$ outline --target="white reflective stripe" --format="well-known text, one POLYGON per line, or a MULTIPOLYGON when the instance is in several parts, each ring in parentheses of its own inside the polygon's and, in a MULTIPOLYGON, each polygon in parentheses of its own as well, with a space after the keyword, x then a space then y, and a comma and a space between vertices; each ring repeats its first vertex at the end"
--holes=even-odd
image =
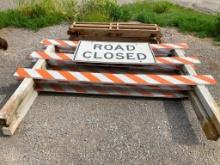
POLYGON ((161 78, 165 79, 165 80, 170 82, 170 84, 183 84, 184 82, 178 80, 170 76, 164 75, 160 75, 161 78))
POLYGON ((71 46, 77 46, 77 44, 76 44, 72 41, 65 40, 64 42, 68 45, 71 46))
POLYGON ((44 39, 39 42, 42 44, 43 44, 46 39, 44 39))
POLYGON ((48 41, 55 45, 60 45, 60 43, 55 40, 51 39, 48 39, 48 41))
POLYGON ((49 70, 51 71, 47 71, 50 75, 56 79, 61 80, 66 80, 66 78, 58 72, 57 71, 49 70))
POLYGON ((142 79, 148 83, 153 84, 162 84, 157 81, 153 79, 148 76, 143 74, 141 74, 137 75, 137 76, 142 79))
POLYGON ((188 47, 187 43, 179 43, 181 44, 176 44, 182 47, 188 47))
POLYGON ((44 77, 40 75, 36 70, 30 69, 27 70, 26 68, 25 71, 32 77, 36 77, 34 78, 39 79, 40 77, 40 79, 44 77))
POLYGON ((93 75, 101 81, 107 82, 108 83, 112 83, 113 81, 104 75, 105 74, 99 73, 90 73, 93 75))
POLYGON ((161 97, 162 97, 166 96, 164 94, 155 92, 156 93, 149 92, 149 95, 161 97))
POLYGON ((72 59, 74 54, 66 53, 64 53, 66 57, 67 56, 71 61, 72 59))
POLYGON ((168 46, 172 49, 177 49, 182 47, 171 43, 166 43, 168 44, 163 44, 167 46, 168 46))
POLYGON ((165 58, 165 60, 169 61, 171 63, 178 64, 182 64, 184 62, 179 61, 174 58, 165 58))
POLYGON ((183 58, 188 60, 192 62, 193 63, 201 63, 199 59, 193 57, 189 58, 191 57, 183 57, 183 58))
MULTIPOLYGON (((190 80, 194 81, 196 83, 201 84, 199 83, 204 84, 210 84, 210 83, 206 81, 199 78, 193 76, 193 77, 190 78, 190 80)), ((213 77, 211 76, 205 76, 211 78, 213 77)))
POLYGON ((77 78, 75 79, 78 79, 80 81, 85 81, 89 82, 90 80, 82 74, 79 72, 68 72, 75 77, 77 78))
POLYGON ((171 59, 176 63, 180 62, 178 63, 185 63, 183 62, 181 60, 182 59, 192 63, 200 63, 200 61, 198 59, 189 57, 181 57, 181 58, 177 58, 177 59, 173 58, 171 59), (180 60, 177 60, 179 59, 180 59, 180 60))
POLYGON ((129 83, 136 84, 138 83, 136 82, 125 75, 121 74, 112 74, 121 80, 125 83, 129 83))
POLYGON ((178 61, 173 58, 165 57, 160 57, 158 60, 156 57, 156 63, 158 64, 162 64, 167 65, 169 64, 165 64, 163 63, 165 62, 162 61, 161 63, 160 59, 163 60, 164 60, 167 61, 165 63, 169 63, 174 64, 182 64, 182 62, 178 61))
POLYGON ((35 51, 33 52, 32 52, 30 56, 33 58, 43 58, 35 51))
MULTIPOLYGON (((63 60, 63 58, 61 57, 61 55, 59 55, 59 53, 57 54, 57 53, 53 53, 53 52, 47 53, 49 57, 50 56, 51 59, 56 59, 56 60, 63 60)), ((72 59, 72 54, 64 53, 65 56, 67 56, 69 58, 69 60, 71 60, 72 59)), ((64 61, 64 62, 67 62, 67 61, 64 61)), ((68 61, 69 63, 70 61, 68 61)), ((72 62, 72 61, 71 62, 72 62)))
POLYGON ((161 46, 157 44, 150 44, 150 47, 153 49, 157 49, 161 48, 161 46))
MULTIPOLYGON (((50 39, 42 39, 44 40, 40 40, 42 41, 39 43, 44 44, 44 42, 50 42, 48 43, 53 44, 48 40, 50 39)), ((48 45, 47 43, 46 45, 48 45)))
POLYGON ((50 52, 45 52, 51 59, 56 60, 61 60, 63 59, 59 57, 56 53, 50 52))

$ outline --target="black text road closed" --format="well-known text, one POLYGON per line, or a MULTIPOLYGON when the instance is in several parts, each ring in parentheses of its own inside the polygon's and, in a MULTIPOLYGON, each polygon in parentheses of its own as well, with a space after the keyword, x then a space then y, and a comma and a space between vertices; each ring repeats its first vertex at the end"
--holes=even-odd
POLYGON ((154 56, 150 47, 148 43, 141 43, 119 42, 108 42, 88 41, 80 41, 80 42, 75 52, 74 58, 73 60, 77 62, 83 62, 104 63, 125 64, 151 64, 155 63, 155 61, 154 56))

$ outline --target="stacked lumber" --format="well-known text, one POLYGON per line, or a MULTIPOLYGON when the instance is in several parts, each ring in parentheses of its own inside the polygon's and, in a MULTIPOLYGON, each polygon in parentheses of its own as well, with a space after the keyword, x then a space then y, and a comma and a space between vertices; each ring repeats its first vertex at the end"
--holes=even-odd
POLYGON ((139 41, 155 43, 159 43, 162 35, 161 34, 160 29, 157 24, 132 23, 121 23, 115 22, 107 23, 103 23, 79 22, 75 22, 69 27, 68 34, 70 35, 70 39, 73 40, 93 40, 98 41, 96 40, 103 41, 127 41, 134 42, 139 41))

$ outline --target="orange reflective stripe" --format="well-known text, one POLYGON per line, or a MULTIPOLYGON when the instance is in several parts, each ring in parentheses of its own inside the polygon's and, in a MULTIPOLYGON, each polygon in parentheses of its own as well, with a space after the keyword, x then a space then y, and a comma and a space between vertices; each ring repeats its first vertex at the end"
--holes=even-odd
POLYGON ((36 69, 36 71, 44 78, 49 79, 53 79, 55 78, 51 75, 45 70, 40 69, 36 69))
POLYGON ((109 73, 102 73, 111 80, 116 83, 124 83, 124 82, 113 74, 109 73))
POLYGON ((52 43, 47 40, 49 39, 44 39, 42 43, 45 45, 51 45, 52 43))
POLYGON ((203 75, 195 75, 195 77, 205 81, 211 84, 215 84, 218 82, 216 80, 207 76, 203 75))
MULTIPOLYGON (((188 64, 192 64, 192 62, 180 57, 173 57, 174 59, 181 62, 181 63, 188 64)), ((195 57, 194 59, 196 59, 195 57)))
POLYGON ((168 64, 171 63, 171 62, 162 57, 156 57, 156 62, 160 62, 164 64, 168 64))
POLYGON ((172 84, 172 82, 170 81, 168 81, 164 79, 157 75, 146 75, 148 76, 162 84, 172 84))
POLYGON ((180 81, 189 85, 196 85, 196 83, 194 81, 190 80, 189 79, 182 76, 179 76, 173 75, 173 79, 174 78, 180 81))
POLYGON ((131 74, 125 74, 125 75, 139 84, 144 84, 147 82, 145 81, 144 80, 140 78, 135 75, 131 74))
POLYGON ((63 41, 65 40, 56 40, 59 44, 60 45, 64 47, 68 46, 69 45, 65 42, 63 41))
POLYGON ((95 76, 88 72, 79 72, 82 74, 91 81, 94 82, 103 82, 101 81, 96 77, 95 76))
POLYGON ((16 71, 19 76, 25 78, 31 78, 32 76, 26 72, 24 68, 20 68, 16 71))
POLYGON ((62 60, 68 61, 72 59, 64 53, 59 53, 57 54, 61 59, 62 57, 62 60))
POLYGON ((40 55, 42 58, 46 59, 50 59, 51 57, 44 52, 40 51, 35 52, 40 55))
POLYGON ((78 79, 67 71, 60 71, 58 72, 68 80, 73 81, 73 80, 77 80, 78 79))

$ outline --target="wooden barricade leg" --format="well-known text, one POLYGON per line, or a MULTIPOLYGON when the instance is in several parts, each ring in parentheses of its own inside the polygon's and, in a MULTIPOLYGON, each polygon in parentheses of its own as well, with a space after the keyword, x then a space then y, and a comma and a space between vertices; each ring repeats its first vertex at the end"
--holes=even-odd
MULTIPOLYGON (((2 127, 2 131, 4 135, 13 135, 16 129, 30 108, 36 98, 38 94, 36 90, 34 88, 34 82, 33 80, 29 78, 25 78, 13 94, 2 108, 0 111, 0 120, 3 120, 6 126, 2 127)), ((46 63, 45 60, 39 59, 33 67, 34 68, 36 69, 45 68, 46 63)))
MULTIPOLYGON (((215 101, 211 95, 208 89, 203 85, 198 85, 194 87, 193 88, 193 92, 189 92, 189 96, 190 100, 191 101, 198 119, 207 138, 207 139, 212 140, 217 140, 220 134, 220 108, 215 101)), ((188 75, 195 75, 197 74, 191 65, 184 65, 183 68, 183 72, 188 75)), ((176 49, 175 51, 174 49, 174 54, 179 57, 184 57, 186 53, 182 50, 176 49)))

